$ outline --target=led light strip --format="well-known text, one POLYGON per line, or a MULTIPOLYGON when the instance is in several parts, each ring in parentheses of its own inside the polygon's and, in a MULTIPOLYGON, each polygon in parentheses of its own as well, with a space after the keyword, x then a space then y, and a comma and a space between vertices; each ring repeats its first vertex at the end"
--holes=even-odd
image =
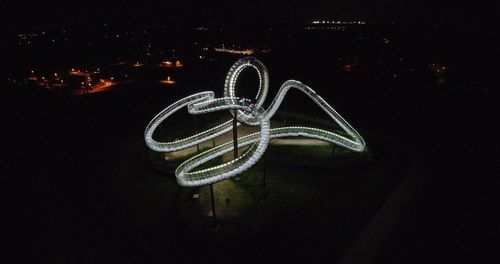
POLYGON ((144 136, 147 146, 154 151, 165 152, 172 152, 186 149, 214 138, 232 130, 232 119, 212 128, 186 138, 169 142, 158 142, 153 139, 153 134, 157 127, 168 117, 181 108, 187 107, 189 113, 194 115, 225 110, 230 110, 233 115, 237 111, 237 118, 240 123, 250 126, 259 126, 261 131, 238 138, 238 148, 251 145, 246 152, 236 159, 211 168, 194 171, 195 168, 213 159, 233 151, 233 142, 231 141, 205 151, 187 160, 178 167, 175 173, 179 184, 183 186, 201 186, 222 181, 239 174, 253 166, 265 152, 270 139, 274 138, 299 136, 317 139, 341 146, 356 152, 362 152, 365 148, 365 143, 360 134, 327 103, 309 87, 295 80, 286 81, 281 87, 270 106, 266 110, 262 106, 267 95, 269 83, 269 77, 266 67, 257 59, 253 57, 249 57, 238 60, 231 68, 226 78, 223 98, 215 98, 213 91, 202 92, 184 98, 170 105, 153 118, 146 128, 144 136), (291 88, 295 88, 303 92, 325 111, 347 134, 349 138, 330 131, 308 127, 293 126, 270 129, 270 119, 276 112, 287 93, 291 88), (251 106, 248 99, 236 97, 236 83, 239 75, 247 66, 255 69, 259 76, 259 90, 257 94, 255 106, 251 106))

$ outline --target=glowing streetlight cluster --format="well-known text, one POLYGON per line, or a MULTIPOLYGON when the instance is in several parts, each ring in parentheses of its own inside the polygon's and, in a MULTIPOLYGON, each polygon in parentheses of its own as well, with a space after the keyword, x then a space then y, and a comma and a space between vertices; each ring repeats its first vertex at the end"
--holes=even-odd
POLYGON ((184 65, 180 60, 176 60, 175 63, 169 60, 165 60, 167 61, 162 61, 160 64, 161 67, 168 67, 179 68, 184 66, 184 65))
POLYGON ((326 24, 343 25, 363 25, 368 24, 364 21, 343 21, 337 20, 339 21, 318 20, 314 20, 316 21, 312 21, 312 24, 326 24))
POLYGON ((183 186, 200 186, 219 182, 237 175, 253 166, 265 152, 270 139, 282 137, 307 137, 321 140, 344 147, 353 151, 362 152, 365 148, 365 143, 360 134, 327 103, 309 87, 298 81, 292 80, 287 81, 282 85, 272 103, 267 109, 262 107, 267 95, 269 83, 269 77, 265 64, 253 57, 247 57, 237 61, 230 69, 226 77, 224 89, 224 98, 215 98, 214 92, 210 91, 201 92, 184 98, 170 105, 153 118, 146 128, 144 136, 147 146, 154 151, 165 152, 172 152, 185 149, 207 141, 230 131, 234 120, 230 120, 210 129, 186 138, 169 142, 159 142, 153 139, 154 131, 163 121, 179 109, 187 107, 189 113, 194 115, 225 110, 230 110, 231 114, 235 115, 240 124, 259 127, 261 131, 238 138, 238 147, 250 146, 247 151, 236 159, 213 167, 201 170, 194 170, 199 166, 211 160, 233 151, 233 142, 228 142, 205 151, 187 160, 178 167, 175 173, 179 184, 183 186), (303 92, 319 106, 347 133, 348 137, 330 131, 308 127, 294 126, 275 128, 270 128, 270 119, 276 112, 287 93, 291 88, 295 88, 303 92), (236 84, 239 74, 247 67, 255 68, 259 77, 259 87, 254 105, 249 99, 236 97, 236 84))

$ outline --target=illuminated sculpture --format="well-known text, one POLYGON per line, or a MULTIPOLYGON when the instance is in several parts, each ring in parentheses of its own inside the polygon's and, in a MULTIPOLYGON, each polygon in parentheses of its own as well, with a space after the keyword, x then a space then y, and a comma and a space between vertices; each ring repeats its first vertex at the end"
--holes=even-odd
POLYGON ((249 135, 238 138, 238 148, 251 145, 244 154, 233 160, 214 167, 196 171, 194 169, 208 161, 233 151, 233 142, 228 142, 205 151, 187 160, 178 167, 175 173, 179 184, 183 186, 202 186, 222 181, 237 175, 253 166, 265 152, 270 139, 282 137, 290 137, 299 136, 317 139, 341 146, 356 152, 362 152, 365 147, 365 142, 358 132, 348 123, 327 103, 309 87, 295 80, 286 81, 281 87, 272 103, 266 110, 262 107, 268 92, 269 78, 267 70, 263 63, 254 57, 248 57, 239 60, 231 67, 226 77, 224 89, 224 98, 215 98, 214 92, 210 91, 201 92, 184 98, 170 105, 153 118, 146 128, 144 136, 147 146, 154 151, 165 152, 172 152, 182 150, 196 145, 221 135, 233 129, 233 119, 210 129, 186 138, 169 142, 158 142, 153 139, 153 134, 155 130, 165 119, 178 110, 187 106, 189 113, 194 115, 225 110, 229 110, 241 124, 260 127, 260 131, 249 135), (350 138, 325 130, 308 127, 293 126, 270 129, 270 118, 274 115, 290 88, 295 88, 306 94, 317 104, 348 134, 350 138), (255 104, 250 104, 250 100, 236 97, 236 82, 239 75, 247 67, 252 67, 257 71, 259 78, 259 87, 255 104))

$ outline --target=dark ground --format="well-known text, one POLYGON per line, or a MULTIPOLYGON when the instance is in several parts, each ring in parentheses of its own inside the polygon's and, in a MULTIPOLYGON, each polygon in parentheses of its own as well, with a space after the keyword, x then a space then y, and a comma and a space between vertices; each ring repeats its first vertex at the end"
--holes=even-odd
MULTIPOLYGON (((175 215, 167 204, 163 210, 149 210, 148 202, 127 207, 116 193, 108 188, 121 169, 134 171, 135 167, 115 168, 112 161, 122 159, 115 153, 126 153, 132 144, 139 144, 144 128, 151 117, 170 102, 192 92, 188 90, 167 91, 139 82, 132 87, 108 94, 77 98, 55 97, 41 90, 6 87, 2 92, 3 166, 1 190, 3 203, 2 232, 10 246, 2 258, 24 260, 35 258, 38 262, 149 262, 162 259, 163 247, 183 248, 182 241, 177 241, 180 230, 165 229, 160 220, 175 215), (141 219, 150 219, 148 230, 122 233, 122 228, 129 228, 141 219), (137 88, 148 87, 148 92, 137 93, 137 88), (140 219, 127 219, 131 212, 140 219)), ((499 258, 499 217, 497 187, 500 169, 497 160, 499 149, 495 139, 499 130, 497 81, 484 81, 489 90, 475 90, 476 81, 483 77, 471 68, 469 77, 467 67, 457 67, 450 75, 456 77, 445 86, 438 86, 429 79, 409 77, 394 83, 386 76, 392 76, 385 65, 370 64, 348 77, 330 73, 330 61, 336 54, 325 56, 314 50, 305 51, 300 43, 288 49, 303 52, 294 59, 284 50, 263 59, 270 70, 273 88, 292 76, 314 87, 336 87, 331 90, 319 88, 319 93, 362 132, 393 137, 411 150, 411 157, 417 156, 429 173, 414 202, 402 212, 402 219, 385 242, 375 262, 380 263, 420 263, 424 262, 495 263, 499 258)), ((442 41, 436 51, 452 50, 440 57, 456 63, 483 62, 496 70, 494 61, 481 57, 491 49, 473 52, 467 43, 457 48, 451 38, 442 41)), ((294 260, 316 258, 300 252, 288 238, 277 238, 274 243, 281 246, 278 255, 294 256, 294 260)), ((209 89, 219 90, 225 73, 233 59, 228 59, 212 70, 219 77, 203 76, 210 81, 209 89)), ((172 256, 186 260, 192 258, 209 262, 211 254, 218 256, 219 252, 208 252, 208 256, 186 255, 188 251, 177 251, 172 256)), ((398 57, 392 53, 361 46, 360 50, 387 58, 398 57)), ((314 245, 321 245, 321 250, 328 251, 328 245, 322 245, 319 238, 309 241, 314 245)), ((417 58, 427 52, 416 49, 408 53, 417 58)), ((300 98, 291 96, 289 107, 300 104, 300 98)), ((168 187, 152 184, 138 189, 168 187)), ((258 256, 262 253, 253 251, 249 242, 249 253, 258 256)), ((237 255, 233 261, 239 261, 246 256, 237 255)), ((173 218, 172 223, 182 224, 182 220, 173 218)), ((191 244, 184 246, 195 248, 201 245, 191 244)), ((128 194, 148 197, 144 193, 128 194)), ((201 239, 200 244, 211 242, 201 239)), ((162 197, 149 197, 156 201, 162 197)))

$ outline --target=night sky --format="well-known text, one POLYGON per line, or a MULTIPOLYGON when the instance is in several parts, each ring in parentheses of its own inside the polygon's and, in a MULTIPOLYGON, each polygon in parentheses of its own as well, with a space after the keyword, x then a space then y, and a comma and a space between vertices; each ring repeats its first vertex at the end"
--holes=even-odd
POLYGON ((428 1, 410 0, 404 1, 392 0, 370 1, 355 0, 345 1, 307 1, 303 0, 279 1, 206 1, 199 3, 192 1, 164 1, 160 3, 145 3, 141 1, 130 1, 126 3, 110 2, 64 2, 52 3, 44 1, 33 4, 29 4, 17 2, 3 3, 0 12, 4 26, 47 24, 83 24, 97 22, 107 22, 118 21, 122 23, 142 24, 155 23, 213 23, 252 22, 262 21, 266 22, 295 21, 301 21, 315 19, 362 19, 377 22, 392 22, 403 21, 413 23, 437 23, 441 21, 451 24, 470 25, 493 23, 500 12, 493 5, 479 1, 428 1))

